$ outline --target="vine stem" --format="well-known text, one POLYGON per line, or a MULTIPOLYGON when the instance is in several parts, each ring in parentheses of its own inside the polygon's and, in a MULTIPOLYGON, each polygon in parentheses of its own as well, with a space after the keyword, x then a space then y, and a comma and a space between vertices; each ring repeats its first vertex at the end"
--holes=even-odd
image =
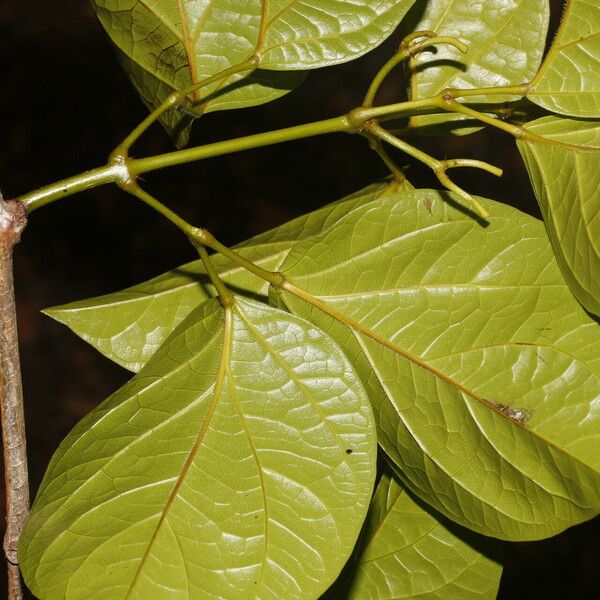
POLYGON ((8 600, 20 600, 24 597, 17 556, 18 542, 29 511, 29 494, 23 397, 18 345, 17 325, 14 292, 12 255, 14 246, 19 240, 26 223, 26 215, 23 205, 16 202, 5 202, 0 195, 0 405, 5 476, 6 512, 6 531, 4 539, 4 551, 7 562, 8 576, 8 600))

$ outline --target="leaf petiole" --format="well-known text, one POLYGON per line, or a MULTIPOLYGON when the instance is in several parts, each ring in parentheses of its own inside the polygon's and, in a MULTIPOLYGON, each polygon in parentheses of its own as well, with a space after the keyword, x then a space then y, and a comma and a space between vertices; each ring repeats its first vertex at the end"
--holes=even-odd
POLYGON ((371 107, 373 103, 375 96, 381 85, 390 72, 399 64, 408 58, 425 49, 434 45, 443 44, 448 44, 453 46, 465 54, 468 48, 466 44, 455 38, 447 36, 437 36, 434 32, 428 31, 422 31, 413 33, 403 40, 397 52, 382 66, 373 79, 363 101, 363 107, 371 107), (418 41, 421 38, 426 38, 418 41))
POLYGON ((113 151, 109 157, 112 158, 119 156, 124 157, 128 156, 130 148, 149 127, 155 122, 166 112, 175 108, 188 97, 188 95, 204 87, 216 82, 226 79, 231 76, 242 72, 255 69, 258 64, 257 58, 253 57, 248 60, 221 71, 213 75, 183 89, 173 92, 134 129, 113 151))
POLYGON ((425 164, 433 171, 440 183, 459 197, 471 205, 475 212, 483 218, 487 218, 489 213, 473 196, 458 186, 450 179, 446 173, 447 169, 463 166, 479 168, 498 176, 503 172, 498 168, 482 161, 467 159, 438 160, 426 153, 411 145, 392 134, 375 122, 370 122, 366 128, 369 133, 375 136, 425 164))
POLYGON ((234 295, 229 289, 223 281, 215 268, 211 258, 203 245, 197 243, 191 238, 192 243, 197 250, 211 281, 217 292, 219 300, 224 308, 233 306, 234 302, 234 295))

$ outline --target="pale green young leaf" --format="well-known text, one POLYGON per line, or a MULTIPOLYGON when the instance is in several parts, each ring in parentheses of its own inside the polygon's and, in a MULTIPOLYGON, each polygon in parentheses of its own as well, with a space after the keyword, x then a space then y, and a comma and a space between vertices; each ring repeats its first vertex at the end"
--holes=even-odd
POLYGON ((548 110, 568 116, 591 118, 600 118, 600 3, 595 0, 567 0, 561 24, 551 47, 538 73, 531 83, 527 96, 531 101, 548 110))
MULTIPOLYGON (((432 96, 447 88, 469 89, 518 85, 529 82, 538 70, 542 59, 549 20, 549 9, 548 0, 485 0, 481 2, 465 2, 461 0, 429 0, 422 17, 413 30, 417 31, 430 30, 439 35, 454 37, 468 44, 468 51, 465 55, 451 45, 441 44, 435 47, 435 51, 424 51, 415 56, 415 68, 411 77, 411 97, 417 99, 432 96)), ((458 115, 427 115, 412 117, 411 126, 452 125, 435 131, 451 131, 457 134, 475 132, 479 127, 459 127, 456 121, 463 121, 465 117, 458 115)), ((494 103, 517 100, 519 96, 495 95, 469 96, 469 102, 494 103)))
POLYGON ((287 291, 278 298, 288 309, 309 319, 338 340, 362 377, 375 410, 380 444, 396 466, 405 486, 449 518, 483 534, 516 541, 547 537, 600 512, 600 408, 600 327, 574 300, 555 261, 542 223, 512 208, 484 200, 492 216, 485 226, 444 200, 444 194, 424 189, 386 197, 352 211, 333 228, 292 248, 281 269, 292 284, 316 297, 323 304, 316 307, 287 291))
POLYGON ((562 118, 549 116, 527 124, 526 129, 557 143, 553 145, 524 139, 518 141, 518 146, 526 164, 556 257, 572 292, 588 311, 600 316, 600 122, 562 118))
POLYGON ((498 589, 502 568, 498 561, 501 551, 500 542, 479 536, 448 522, 413 499, 387 470, 379 482, 370 507, 365 527, 357 548, 355 562, 345 585, 344 596, 348 600, 398 600, 418 598, 424 600, 494 600, 498 589))
POLYGON ((224 310, 217 300, 210 300, 194 311, 139 374, 84 419, 68 436, 52 458, 20 543, 20 565, 29 588, 42 599, 137 598, 143 599, 218 598, 315 599, 333 582, 353 548, 370 502, 376 466, 376 438, 372 412, 361 382, 337 344, 310 323, 256 301, 238 298, 232 308, 224 310))
MULTIPOLYGON (((44 312, 64 324, 106 356, 129 370, 137 372, 144 365, 173 330, 192 310, 208 298, 216 295, 201 261, 197 260, 125 290, 48 309, 44 312)), ((383 183, 372 185, 337 202, 300 217, 244 242, 237 249, 241 255, 268 270, 278 270, 289 250, 297 241, 321 233, 354 207, 371 201, 378 195, 396 188, 395 184, 383 183)), ((265 282, 217 254, 213 260, 221 277, 236 291, 255 296, 265 296, 267 289, 265 282)))
MULTIPOLYGON (((377 46, 390 34, 415 0, 235 0, 91 0, 99 20, 119 50, 121 61, 145 103, 152 109, 160 105, 171 92, 182 89, 254 57, 258 57, 258 69, 238 74, 194 92, 192 99, 196 104, 209 97, 209 102, 202 103, 198 114, 261 104, 282 96, 298 86, 304 78, 303 70, 341 63, 357 57, 377 46)), ((192 116, 170 111, 160 118, 180 146, 187 142, 192 116)))

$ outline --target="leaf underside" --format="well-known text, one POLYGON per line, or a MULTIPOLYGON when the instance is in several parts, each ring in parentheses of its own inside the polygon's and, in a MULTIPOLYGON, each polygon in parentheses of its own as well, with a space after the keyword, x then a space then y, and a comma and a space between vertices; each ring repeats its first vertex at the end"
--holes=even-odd
POLYGON ((420 190, 385 197, 350 212, 336 227, 292 248, 281 269, 292 284, 314 296, 324 305, 317 308, 288 292, 271 297, 293 312, 309 319, 339 342, 362 377, 375 411, 380 444, 391 459, 402 481, 411 491, 453 520, 483 534, 510 540, 536 539, 549 536, 597 514, 600 508, 600 457, 597 451, 600 434, 598 391, 600 387, 600 344, 597 325, 574 300, 554 259, 542 224, 512 208, 487 201, 492 216, 486 228, 444 201, 444 193, 420 190))
MULTIPOLYGON (((517 85, 527 83, 536 74, 542 59, 549 20, 549 9, 548 0, 534 0, 466 2, 462 0, 429 0, 422 18, 415 27, 415 31, 431 30, 440 35, 455 37, 469 45, 466 55, 450 45, 442 44, 416 55, 411 78, 411 98, 418 99, 433 96, 448 88, 468 89, 517 85)), ((413 127, 428 127, 433 132, 451 132, 455 134, 463 134, 477 131, 481 127, 461 126, 464 116, 448 114, 415 116, 409 121, 413 127)), ((513 95, 469 96, 468 101, 474 103, 499 103, 519 99, 513 95)))
POLYGON ((500 542, 478 536, 446 522, 436 514, 425 509, 408 494, 390 472, 386 471, 379 482, 372 501, 351 573, 341 593, 331 596, 351 600, 396 600, 417 598, 425 600, 493 600, 496 596, 502 570, 498 560, 501 551, 500 542))
POLYGON ((190 598, 316 598, 333 582, 351 552, 369 504, 375 472, 376 440, 372 413, 363 387, 345 356, 330 338, 303 320, 255 301, 238 298, 234 307, 226 310, 215 300, 208 301, 186 320, 140 373, 81 422, 59 447, 48 468, 20 543, 19 560, 28 587, 42 599, 190 598))
MULTIPOLYGON (((207 1, 185 0, 91 0, 101 23, 120 52, 121 61, 146 105, 151 109, 159 106, 172 91, 180 90, 229 68, 240 64, 255 56, 259 57, 258 70, 233 75, 193 93, 192 101, 198 115, 208 112, 258 105, 278 98, 298 86, 305 76, 301 71, 345 62, 364 54, 378 45, 391 33, 411 6, 414 0, 316 0, 218 0, 207 1)), ((191 116, 170 110, 160 119, 180 147, 188 142, 191 116)))
POLYGON ((600 118, 600 4, 595 0, 567 0, 561 24, 551 47, 538 73, 532 82, 527 97, 533 102, 550 111, 569 116, 587 118, 600 118))
POLYGON ((559 145, 544 144, 520 139, 517 143, 527 167, 555 254, 572 292, 588 311, 600 316, 600 171, 598 167, 600 156, 600 121, 569 119, 549 116, 527 124, 526 129, 559 145))

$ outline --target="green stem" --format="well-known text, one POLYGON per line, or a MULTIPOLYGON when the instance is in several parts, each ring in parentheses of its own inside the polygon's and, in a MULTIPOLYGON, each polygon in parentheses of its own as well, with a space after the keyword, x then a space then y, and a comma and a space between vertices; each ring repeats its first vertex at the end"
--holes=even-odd
POLYGON ((193 242, 208 247, 230 259, 231 261, 271 284, 278 287, 282 286, 285 280, 281 273, 266 270, 243 257, 220 242, 209 232, 205 229, 197 229, 195 234, 192 238, 193 242))
POLYGON ((467 52, 468 46, 461 41, 453 37, 447 36, 437 36, 430 31, 414 32, 403 40, 397 53, 388 60, 381 68, 375 76, 368 90, 363 102, 363 107, 368 107, 372 106, 376 93, 387 76, 399 63, 429 47, 434 45, 445 44, 453 46, 463 53, 467 52), (420 41, 414 41, 423 37, 427 38, 420 41))
POLYGON ((211 84, 242 72, 255 69, 258 61, 254 58, 219 72, 214 75, 181 90, 172 93, 133 130, 115 149, 110 156, 127 156, 131 147, 147 129, 167 111, 177 107, 189 94, 211 84))
POLYGON ((179 230, 183 232, 190 241, 196 248, 205 265, 208 274, 218 293, 223 306, 231 306, 233 296, 220 278, 210 259, 206 253, 206 247, 222 254, 237 264, 264 280, 277 286, 281 286, 285 280, 280 273, 268 271, 247 260, 220 242, 207 230, 192 225, 136 184, 131 182, 120 186, 126 191, 143 202, 173 223, 179 230))
POLYGON ((196 248, 202 260, 208 275, 219 296, 219 299, 223 307, 231 307, 234 303, 234 294, 227 287, 217 272, 211 259, 203 245, 197 245, 192 239, 192 242, 196 248))
POLYGON ((304 138, 339 132, 353 133, 359 131, 368 120, 381 117, 388 119, 410 114, 423 109, 430 110, 448 110, 439 106, 438 97, 431 99, 417 100, 370 108, 357 108, 342 116, 315 122, 223 141, 149 157, 136 159, 126 159, 122 156, 113 156, 112 160, 106 165, 69 178, 20 196, 17 200, 25 204, 27 211, 31 212, 54 201, 84 190, 108 183, 130 180, 143 173, 203 159, 304 138))
POLYGON ((43 187, 22 196, 17 199, 25 205, 27 212, 31 212, 34 210, 52 202, 79 192, 97 187, 104 184, 115 182, 125 174, 123 165, 113 164, 108 164, 43 187))
POLYGON ((396 181, 401 182, 405 180, 406 178, 402 170, 392 159, 383 147, 380 139, 375 136, 367 135, 367 138, 371 147, 378 155, 390 171, 396 181))
POLYGON ((193 240, 195 235, 197 234, 198 228, 193 226, 150 194, 141 188, 135 183, 130 183, 121 186, 125 191, 137 198, 169 220, 189 238, 193 240))
POLYGON ((520 127, 500 120, 465 106, 453 99, 450 93, 438 97, 438 106, 448 112, 461 114, 470 117, 488 125, 498 128, 514 136, 515 138, 520 139, 523 135, 524 130, 520 127))
POLYGON ((133 159, 128 162, 129 173, 133 176, 155 170, 187 163, 212 157, 219 156, 250 149, 331 133, 352 131, 354 127, 346 114, 339 117, 243 137, 172 152, 145 158, 133 159))
POLYGON ((375 96, 381 85, 390 72, 400 63, 406 59, 409 55, 406 50, 400 50, 388 60, 378 72, 372 81, 363 101, 363 107, 371 107, 375 98, 375 96))
POLYGON ((454 183, 445 172, 450 168, 462 166, 468 166, 481 168, 496 175, 501 175, 502 171, 496 167, 480 161, 469 159, 453 159, 440 161, 391 134, 379 125, 373 122, 368 125, 368 131, 379 138, 425 164, 432 170, 440 182, 449 190, 453 192, 464 201, 470 204, 477 214, 486 219, 489 215, 487 210, 470 194, 454 183))
POLYGON ((381 126, 375 123, 371 123, 368 127, 368 130, 371 134, 384 141, 426 165, 434 172, 443 168, 442 162, 421 150, 402 140, 391 134, 381 126))
MULTIPOLYGON (((134 180, 140 174, 189 162, 294 140, 337 132, 364 133, 366 123, 372 119, 389 120, 424 112, 462 112, 482 121, 499 128, 519 138, 564 147, 577 147, 538 136, 523 129, 465 107, 459 103, 454 104, 444 99, 443 94, 425 99, 413 100, 376 107, 359 107, 342 116, 315 122, 219 142, 144 158, 128 159, 122 156, 115 157, 106 165, 46 186, 16 198, 31 212, 54 201, 84 190, 108 183, 120 183, 134 180)), ((484 93, 509 93, 521 90, 523 86, 486 89, 484 93)), ((458 90, 455 95, 475 95, 483 90, 458 90)))
POLYGON ((464 89, 454 88, 448 88, 441 92, 440 97, 449 94, 455 98, 459 98, 476 96, 503 95, 512 95, 524 97, 530 84, 520 84, 522 85, 512 86, 464 89))

